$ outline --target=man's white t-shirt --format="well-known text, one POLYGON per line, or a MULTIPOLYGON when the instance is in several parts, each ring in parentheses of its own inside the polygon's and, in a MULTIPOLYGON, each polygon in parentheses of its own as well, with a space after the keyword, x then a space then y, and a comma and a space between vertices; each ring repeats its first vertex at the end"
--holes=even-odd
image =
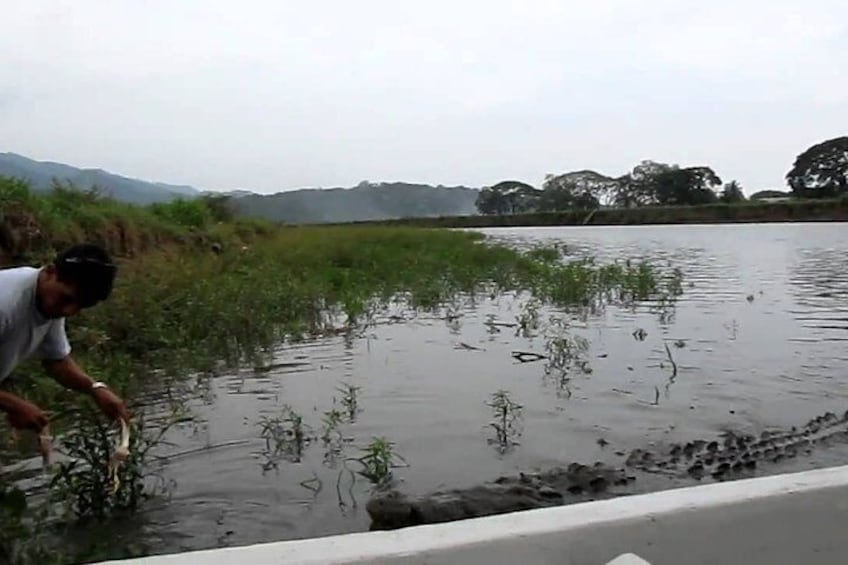
POLYGON ((6 379, 20 363, 29 359, 60 360, 70 354, 71 348, 66 335, 64 318, 52 319, 44 318, 38 311, 36 305, 36 285, 40 269, 31 267, 18 267, 12 268, 0 269, 0 382, 6 379))

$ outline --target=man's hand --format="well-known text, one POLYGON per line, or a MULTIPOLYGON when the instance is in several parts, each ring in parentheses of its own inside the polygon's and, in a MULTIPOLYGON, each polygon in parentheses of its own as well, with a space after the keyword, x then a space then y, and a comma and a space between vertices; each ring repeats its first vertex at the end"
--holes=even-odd
POLYGON ((92 396, 96 404, 106 417, 113 421, 119 418, 121 418, 128 422, 130 421, 130 416, 122 399, 113 392, 106 388, 99 388, 92 391, 92 396))
POLYGON ((48 418, 46 413, 40 408, 34 404, 20 398, 16 398, 13 402, 8 403, 6 407, 7 419, 10 425, 16 429, 27 429, 39 434, 48 423, 48 418))
POLYGON ((122 418, 129 422, 130 416, 122 399, 107 388, 92 388, 93 381, 76 363, 70 355, 60 360, 46 361, 44 365, 53 378, 64 387, 91 395, 98 408, 111 420, 122 418))

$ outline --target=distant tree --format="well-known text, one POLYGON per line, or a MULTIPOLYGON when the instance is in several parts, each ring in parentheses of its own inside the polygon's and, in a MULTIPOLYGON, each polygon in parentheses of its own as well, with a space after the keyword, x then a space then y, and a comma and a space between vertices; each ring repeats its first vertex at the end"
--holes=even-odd
POLYGON ((632 172, 617 180, 612 197, 614 203, 619 206, 628 207, 657 204, 662 205, 690 205, 711 203, 717 201, 718 197, 714 189, 721 184, 721 180, 710 167, 695 167, 681 168, 677 165, 671 165, 647 160, 634 167, 632 172))
POLYGON ((513 213, 532 212, 538 210, 538 202, 541 191, 527 184, 514 181, 508 181, 505 183, 499 183, 499 185, 507 185, 507 189, 512 207, 513 213))
POLYGON ((475 201, 475 205, 479 213, 485 215, 501 215, 507 213, 507 206, 503 194, 495 191, 490 187, 486 187, 481 190, 475 201))
POLYGON ((576 207, 583 208, 595 208, 603 204, 611 204, 617 185, 617 180, 591 170, 581 170, 558 175, 547 175, 543 188, 543 206, 550 210, 564 209, 576 207))
POLYGON ((476 200, 475 204, 480 214, 493 215, 503 215, 534 211, 537 207, 540 191, 529 185, 518 181, 509 180, 500 182, 493 186, 482 189, 476 200))
POLYGON ((733 180, 726 184, 723 189, 721 196, 719 198, 720 201, 726 203, 732 203, 744 201, 745 197, 740 185, 737 181, 733 180))
POLYGON ((659 174, 654 180, 658 204, 665 205, 688 205, 709 204, 717 201, 718 197, 714 188, 721 185, 721 179, 708 167, 692 167, 680 169, 675 166, 659 174))
POLYGON ((627 208, 657 204, 657 195, 655 180, 659 174, 670 169, 670 165, 663 164, 648 160, 644 160, 629 173, 619 178, 612 198, 614 205, 627 208))
POLYGON ((575 199, 575 195, 567 186, 555 185, 546 185, 543 189, 539 198, 538 205, 538 210, 547 212, 570 209, 574 207, 575 199))
POLYGON ((784 192, 776 190, 770 190, 762 190, 754 193, 750 196, 750 200, 758 200, 766 198, 773 198, 790 197, 793 195, 788 192, 784 192))
POLYGON ((828 140, 812 146, 797 156, 793 166, 786 176, 787 182, 795 195, 806 197, 830 197, 842 194, 848 193, 848 135, 828 140))
POLYGON ((543 211, 556 211, 578 209, 594 209, 600 207, 599 201, 593 196, 587 193, 574 193, 568 190, 568 188, 555 186, 547 189, 543 191, 539 199, 538 210, 543 211))

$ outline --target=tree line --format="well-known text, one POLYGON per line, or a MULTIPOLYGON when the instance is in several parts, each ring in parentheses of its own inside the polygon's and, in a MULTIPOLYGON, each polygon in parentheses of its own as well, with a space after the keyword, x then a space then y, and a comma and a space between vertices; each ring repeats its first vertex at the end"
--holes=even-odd
MULTIPOLYGON (((497 215, 577 209, 594 209, 606 206, 617 207, 701 205, 720 202, 733 203, 746 200, 742 188, 736 180, 726 183, 708 166, 681 167, 677 165, 645 160, 638 164, 628 173, 619 177, 612 177, 590 170, 574 171, 559 175, 546 175, 541 190, 518 180, 507 180, 482 189, 475 203, 480 214, 497 215)), ((831 139, 812 146, 799 154, 785 178, 793 196, 807 198, 825 198, 848 194, 848 135, 831 139)))

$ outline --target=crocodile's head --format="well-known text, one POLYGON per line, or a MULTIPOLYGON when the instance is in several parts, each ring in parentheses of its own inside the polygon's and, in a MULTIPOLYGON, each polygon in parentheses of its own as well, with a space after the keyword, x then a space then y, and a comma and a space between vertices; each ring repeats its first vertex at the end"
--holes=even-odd
POLYGON ((397 491, 392 490, 378 494, 371 498, 366 505, 366 509, 372 521, 371 529, 390 529, 402 527, 414 524, 412 504, 409 499, 403 494, 397 491))

